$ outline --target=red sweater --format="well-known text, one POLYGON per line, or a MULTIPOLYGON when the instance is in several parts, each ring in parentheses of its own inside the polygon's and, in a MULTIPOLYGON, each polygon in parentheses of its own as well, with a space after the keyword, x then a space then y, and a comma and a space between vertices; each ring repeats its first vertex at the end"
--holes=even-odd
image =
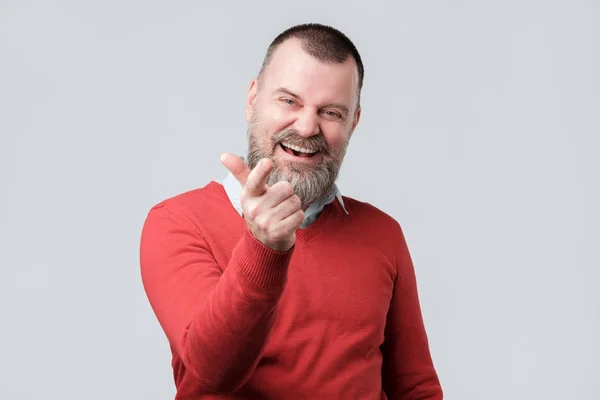
POLYGON ((144 224, 141 241, 141 273, 148 299, 171 346, 172 364, 178 399, 369 399, 442 400, 442 391, 431 357, 420 308, 413 266, 401 228, 394 219, 369 204, 344 197, 345 213, 337 200, 325 207, 315 222, 307 228, 298 231, 296 243, 290 251, 282 253, 271 250, 256 240, 246 228, 244 221, 234 209, 220 183, 211 182, 207 186, 167 199, 151 209, 144 224))

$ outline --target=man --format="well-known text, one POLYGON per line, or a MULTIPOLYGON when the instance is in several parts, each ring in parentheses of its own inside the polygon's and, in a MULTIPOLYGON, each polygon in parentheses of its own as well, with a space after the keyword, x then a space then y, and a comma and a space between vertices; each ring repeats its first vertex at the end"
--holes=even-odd
POLYGON ((202 188, 169 198, 152 208, 144 225, 141 242, 141 269, 144 286, 152 307, 170 343, 178 399, 442 399, 442 391, 431 357, 419 303, 414 269, 401 228, 395 220, 373 206, 341 195, 335 183, 350 138, 361 118, 360 95, 364 75, 361 57, 350 40, 336 29, 314 23, 292 27, 278 36, 268 49, 262 68, 249 87, 246 105, 249 145, 246 161, 227 153, 220 158, 231 173, 222 183, 212 181, 202 188))

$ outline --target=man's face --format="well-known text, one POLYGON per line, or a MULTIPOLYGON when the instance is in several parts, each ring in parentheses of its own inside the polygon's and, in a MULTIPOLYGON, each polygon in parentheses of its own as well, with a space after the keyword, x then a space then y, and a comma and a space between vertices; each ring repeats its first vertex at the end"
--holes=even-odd
POLYGON ((299 41, 293 39, 285 42, 277 49, 259 82, 255 79, 250 86, 246 107, 246 116, 248 123, 249 145, 247 159, 249 168, 253 169, 261 158, 272 159, 274 167, 268 182, 269 186, 281 180, 289 181, 305 207, 331 189, 338 175, 350 137, 360 117, 358 106, 358 74, 354 60, 350 57, 342 64, 324 64, 315 59, 303 50, 299 41))

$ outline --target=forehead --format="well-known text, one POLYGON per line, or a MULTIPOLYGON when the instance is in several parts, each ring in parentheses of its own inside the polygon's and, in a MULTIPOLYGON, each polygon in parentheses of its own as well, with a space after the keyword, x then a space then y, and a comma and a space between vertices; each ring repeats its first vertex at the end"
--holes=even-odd
POLYGON ((308 101, 329 101, 333 100, 350 104, 356 99, 358 87, 358 72, 354 60, 350 56, 344 63, 324 63, 314 58, 303 49, 300 41, 296 39, 290 39, 282 44, 276 49, 270 62, 265 71, 265 82, 267 91, 282 87, 297 93, 308 101))

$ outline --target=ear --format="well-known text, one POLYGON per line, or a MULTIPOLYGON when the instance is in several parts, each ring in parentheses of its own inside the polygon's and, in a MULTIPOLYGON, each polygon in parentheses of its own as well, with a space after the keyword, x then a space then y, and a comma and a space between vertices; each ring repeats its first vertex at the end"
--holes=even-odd
POLYGON ((258 90, 258 79, 254 78, 251 82, 250 86, 248 90, 245 108, 245 113, 247 122, 251 122, 254 111, 255 106, 255 102, 258 90))

